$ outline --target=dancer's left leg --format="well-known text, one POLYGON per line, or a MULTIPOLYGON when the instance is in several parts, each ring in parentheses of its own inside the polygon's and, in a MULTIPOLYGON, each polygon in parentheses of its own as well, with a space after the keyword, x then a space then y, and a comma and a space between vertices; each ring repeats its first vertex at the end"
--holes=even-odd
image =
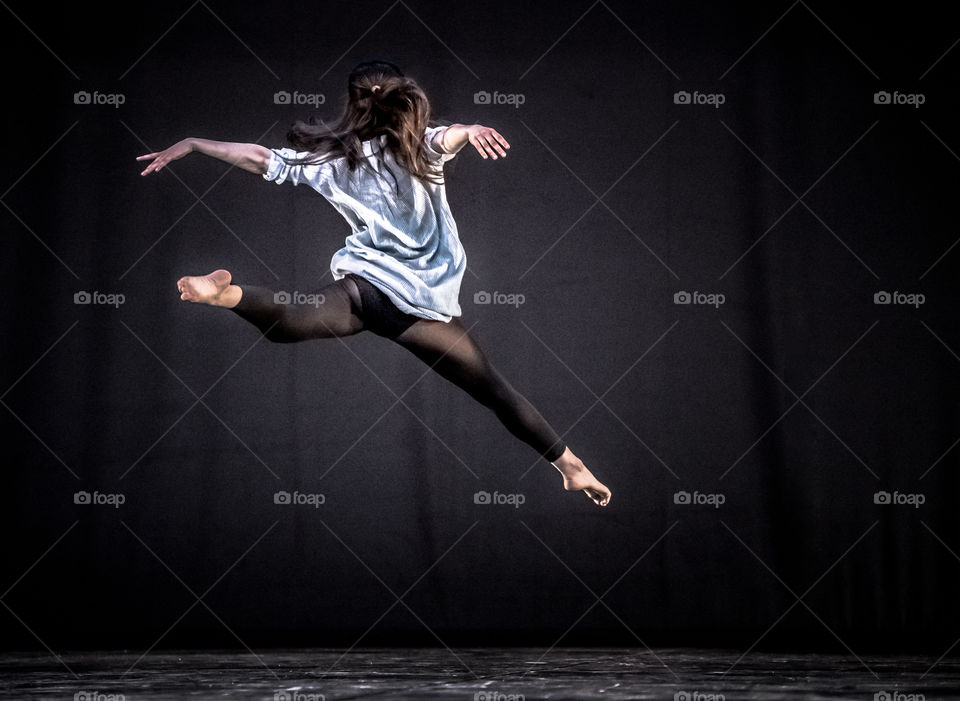
POLYGON ((532 447, 559 470, 563 476, 565 490, 583 490, 597 505, 604 506, 610 501, 611 491, 597 479, 563 442, 558 435, 531 403, 512 386, 492 364, 457 317, 448 322, 419 319, 392 340, 410 351, 443 377, 467 392, 480 403, 494 411, 497 417, 512 434, 532 447))

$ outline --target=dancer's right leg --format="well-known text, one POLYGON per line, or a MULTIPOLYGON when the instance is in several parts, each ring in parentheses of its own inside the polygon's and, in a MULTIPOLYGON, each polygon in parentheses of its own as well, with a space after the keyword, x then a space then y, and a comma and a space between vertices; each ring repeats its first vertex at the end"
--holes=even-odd
POLYGON ((253 324, 271 341, 285 343, 312 339, 351 335, 363 330, 363 322, 360 316, 360 295, 353 280, 346 278, 333 282, 314 293, 309 304, 285 304, 277 301, 274 292, 266 288, 249 285, 240 286, 231 284, 231 274, 224 270, 218 270, 206 276, 187 276, 177 281, 182 300, 229 308, 242 318, 253 324))

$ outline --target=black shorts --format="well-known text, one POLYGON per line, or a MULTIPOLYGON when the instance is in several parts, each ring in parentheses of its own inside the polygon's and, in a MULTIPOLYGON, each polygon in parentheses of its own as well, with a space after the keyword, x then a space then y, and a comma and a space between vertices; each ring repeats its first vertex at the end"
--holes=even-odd
POLYGON ((419 320, 424 318, 402 312, 384 292, 364 277, 354 273, 346 273, 344 277, 337 282, 343 284, 354 305, 354 313, 363 321, 365 330, 369 330, 376 334, 387 338, 394 339, 419 320), (355 285, 348 284, 351 280, 355 285))

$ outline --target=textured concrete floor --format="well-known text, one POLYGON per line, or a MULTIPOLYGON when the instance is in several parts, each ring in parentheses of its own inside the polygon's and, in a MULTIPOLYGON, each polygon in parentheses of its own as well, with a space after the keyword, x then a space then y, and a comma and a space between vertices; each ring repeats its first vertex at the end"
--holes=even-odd
POLYGON ((316 649, 249 651, 166 651, 151 653, 116 651, 64 653, 57 658, 49 653, 6 653, 0 656, 0 692, 8 698, 53 698, 80 701, 127 701, 138 699, 219 698, 318 701, 338 699, 459 699, 463 701, 515 701, 535 699, 656 699, 664 701, 731 701, 735 699, 857 699, 861 701, 912 701, 960 698, 960 660, 953 658, 887 656, 795 655, 716 650, 559 648, 548 651, 524 648, 433 649, 401 649, 338 650, 316 649))

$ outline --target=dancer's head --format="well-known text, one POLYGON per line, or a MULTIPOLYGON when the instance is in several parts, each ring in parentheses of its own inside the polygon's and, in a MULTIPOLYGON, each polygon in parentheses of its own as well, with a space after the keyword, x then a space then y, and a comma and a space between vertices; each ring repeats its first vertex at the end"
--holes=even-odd
POLYGON ((392 151, 396 159, 414 175, 420 178, 440 182, 439 177, 431 170, 423 142, 423 134, 430 121, 430 106, 426 94, 412 78, 408 77, 394 64, 386 61, 376 60, 362 62, 354 67, 348 76, 346 97, 338 120, 331 126, 318 126, 312 118, 308 124, 298 120, 288 132, 288 141, 297 150, 326 155, 320 159, 312 158, 311 162, 320 162, 345 155, 352 169, 362 160, 362 142, 382 135, 386 135, 386 147, 392 151))
POLYGON ((350 105, 360 113, 381 104, 388 91, 395 95, 398 89, 410 85, 416 86, 411 79, 406 78, 400 68, 391 62, 376 60, 362 62, 353 68, 348 78, 347 84, 348 100, 350 105))

